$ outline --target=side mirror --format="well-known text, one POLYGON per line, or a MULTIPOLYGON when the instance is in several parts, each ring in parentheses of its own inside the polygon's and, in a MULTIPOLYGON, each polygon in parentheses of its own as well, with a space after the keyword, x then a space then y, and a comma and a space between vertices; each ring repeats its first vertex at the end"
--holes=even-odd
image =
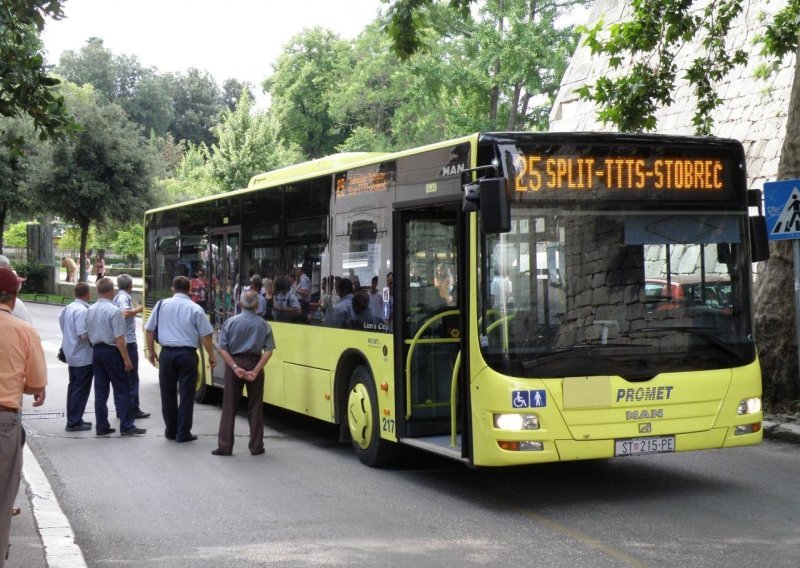
POLYGON ((510 216, 510 206, 506 190, 506 182, 504 178, 482 178, 476 182, 463 185, 464 193, 462 211, 467 212, 480 211, 484 231, 488 234, 494 234, 505 233, 511 231, 510 216))
POLYGON ((763 214, 762 205, 762 190, 754 189, 747 190, 747 201, 749 207, 757 207, 758 215, 749 217, 750 241, 751 260, 754 262, 765 261, 770 258, 768 232, 765 218, 763 214))

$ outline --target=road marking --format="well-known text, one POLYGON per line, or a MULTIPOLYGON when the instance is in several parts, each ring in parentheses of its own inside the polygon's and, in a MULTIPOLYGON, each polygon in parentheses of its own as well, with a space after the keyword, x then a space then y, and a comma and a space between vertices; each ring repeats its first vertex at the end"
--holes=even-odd
POLYGON ((23 474, 30 487, 32 509, 42 540, 48 568, 88 568, 82 552, 75 542, 75 536, 68 520, 63 512, 45 475, 30 448, 26 444, 24 448, 23 469, 23 474))
POLYGON ((627 554, 592 537, 549 518, 539 513, 534 512, 506 499, 501 499, 507 504, 508 508, 524 515, 554 531, 596 550, 629 566, 636 568, 647 568, 649 565, 634 557, 627 554))

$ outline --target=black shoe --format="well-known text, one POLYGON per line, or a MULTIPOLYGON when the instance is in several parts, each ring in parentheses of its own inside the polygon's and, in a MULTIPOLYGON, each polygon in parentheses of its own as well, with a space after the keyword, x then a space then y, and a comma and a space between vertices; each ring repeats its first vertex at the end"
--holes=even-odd
POLYGON ((135 414, 135 419, 142 419, 147 418, 151 416, 151 414, 138 409, 135 414))
POLYGON ((191 434, 186 438, 181 439, 177 439, 175 440, 179 443, 189 442, 194 441, 198 439, 198 436, 191 434))
POLYGON ((225 452, 218 448, 211 451, 212 455, 219 456, 231 456, 233 452, 225 452))
POLYGON ((260 455, 265 453, 265 448, 263 447, 260 448, 255 450, 251 452, 251 455, 255 456, 260 455))
POLYGON ((133 427, 133 428, 123 431, 121 431, 121 436, 125 437, 145 434, 146 433, 146 429, 139 428, 137 427, 133 427))
POLYGON ((102 430, 97 430, 96 435, 97 436, 107 436, 117 431, 113 428, 108 428, 110 429, 102 430))
POLYGON ((90 429, 93 425, 93 423, 91 422, 83 421, 82 419, 81 423, 84 425, 88 426, 90 429))
POLYGON ((74 432, 91 430, 92 428, 91 423, 82 423, 75 426, 68 426, 64 429, 68 432, 74 432))

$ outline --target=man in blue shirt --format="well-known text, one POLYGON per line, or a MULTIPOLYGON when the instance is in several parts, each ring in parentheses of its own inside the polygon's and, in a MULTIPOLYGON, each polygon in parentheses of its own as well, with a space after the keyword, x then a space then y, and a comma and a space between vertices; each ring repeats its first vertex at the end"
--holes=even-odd
POLYGON ((252 455, 264 454, 263 435, 263 411, 264 367, 270 358, 275 347, 271 326, 256 313, 259 303, 258 294, 254 289, 243 293, 240 302, 242 313, 227 320, 224 324, 220 332, 217 346, 221 357, 226 363, 224 381, 224 392, 218 439, 218 448, 211 452, 216 456, 231 456, 234 442, 234 427, 236 414, 241 400, 243 387, 247 388, 248 408, 248 417, 250 428, 249 449, 252 455))
POLYGON ((132 364, 125 341, 125 322, 122 314, 112 301, 114 294, 114 284, 112 278, 104 277, 96 282, 98 301, 88 308, 86 320, 88 337, 93 347, 93 363, 95 394, 96 436, 105 436, 116 431, 109 425, 107 402, 109 394, 109 386, 113 387, 114 399, 117 415, 120 420, 120 435, 129 436, 144 434, 147 430, 136 427, 130 392, 131 386, 128 374, 132 369, 132 364))
POLYGON ((131 294, 133 287, 133 278, 127 274, 122 274, 117 277, 118 291, 112 302, 120 309, 125 320, 126 328, 125 341, 133 367, 129 374, 131 382, 131 396, 135 419, 149 418, 150 414, 141 410, 139 396, 138 351, 138 346, 136 342, 136 316, 144 311, 141 305, 134 308, 131 294))
POLYGON ((191 282, 186 276, 178 276, 173 279, 172 287, 173 297, 158 301, 145 325, 146 341, 146 354, 151 364, 158 367, 162 404, 162 413, 165 424, 165 438, 179 442, 197 441, 197 436, 192 434, 194 397, 197 378, 198 355, 197 350, 201 342, 207 353, 210 367, 214 367, 216 362, 212 340, 213 329, 204 310, 190 298, 191 282), (157 328, 161 353, 156 357, 154 342, 157 328))
POLYGON ((69 378, 66 403, 67 419, 66 431, 72 432, 89 430, 93 427, 91 422, 83 421, 83 415, 91 390, 93 375, 92 357, 93 351, 87 335, 86 317, 89 307, 90 289, 88 283, 80 282, 74 286, 74 301, 62 310, 59 316, 59 324, 62 334, 62 342, 61 346, 67 361, 69 378))

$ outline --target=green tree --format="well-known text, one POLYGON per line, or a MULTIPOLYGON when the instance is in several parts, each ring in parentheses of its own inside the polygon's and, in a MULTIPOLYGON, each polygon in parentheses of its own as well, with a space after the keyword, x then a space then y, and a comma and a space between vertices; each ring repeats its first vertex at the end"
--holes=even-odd
MULTIPOLYGON (((59 249, 70 252, 70 256, 80 255, 82 232, 80 227, 69 226, 64 231, 58 243, 59 249)), ((90 228, 86 243, 87 250, 97 248, 96 237, 96 229, 92 226, 90 228)))
POLYGON ((36 155, 36 146, 32 136, 33 132, 29 119, 15 118, 0 118, 0 130, 5 135, 0 143, 0 253, 2 253, 4 244, 3 235, 6 222, 9 214, 12 210, 18 214, 28 212, 31 206, 26 186, 28 181, 30 166, 36 155))
POLYGON ((127 266, 131 266, 138 260, 139 256, 144 250, 144 230, 141 222, 135 222, 116 230, 110 248, 116 253, 124 257, 127 266))
POLYGON ((70 108, 83 128, 80 134, 69 139, 57 141, 51 146, 47 163, 41 167, 34 179, 33 187, 39 199, 49 205, 63 221, 77 225, 81 230, 80 257, 81 281, 86 277, 84 263, 89 230, 92 225, 103 227, 115 223, 124 223, 141 216, 151 200, 151 192, 157 154, 151 145, 140 135, 138 126, 130 121, 119 105, 104 102, 90 86, 76 87, 70 85, 67 92, 70 108))
POLYGON ((227 110, 223 112, 220 123, 214 130, 219 142, 211 147, 209 163, 211 176, 217 181, 217 186, 227 191, 246 187, 250 179, 253 175, 302 161, 304 156, 297 146, 287 146, 279 140, 277 126, 267 113, 253 114, 252 100, 247 90, 243 90, 234 111, 227 110))
MULTIPOLYGON (((711 133, 713 126, 711 111, 724 102, 716 87, 732 68, 747 61, 747 53, 729 48, 732 21, 745 8, 742 0, 720 0, 716 1, 632 0, 633 11, 628 21, 611 25, 605 36, 600 25, 587 30, 587 43, 593 52, 606 54, 620 73, 616 79, 603 79, 581 91, 583 96, 599 104, 598 117, 622 130, 652 130, 656 128, 655 110, 671 103, 676 78, 682 75, 692 84, 698 104, 693 123, 698 133, 711 133), (676 69, 670 55, 682 49, 694 49, 698 55, 686 69, 676 69), (702 38, 700 51, 690 45, 696 37, 702 38)), ((760 264, 755 286, 755 320, 765 395, 777 403, 798 399, 798 363, 794 311, 785 309, 785 299, 793 297, 792 250, 787 241, 770 243, 770 261, 760 264)), ((800 0, 789 0, 768 24, 766 32, 761 40, 761 55, 772 61, 779 60, 789 54, 795 53, 795 67, 786 128, 778 169, 778 179, 800 179, 800 46, 797 23, 800 19, 800 0)))
POLYGON ((252 91, 252 87, 250 83, 244 83, 235 79, 228 79, 224 81, 222 89, 222 101, 225 108, 230 111, 235 111, 243 91, 246 91, 251 101, 255 98, 252 91))
POLYGON ((20 221, 9 226, 3 234, 3 244, 7 246, 18 248, 26 248, 27 244, 27 226, 31 221, 20 221))
POLYGON ((196 144, 203 143, 208 147, 215 141, 211 129, 216 123, 224 107, 220 90, 210 74, 191 67, 186 73, 180 73, 172 75, 172 89, 175 113, 169 129, 177 141, 186 140, 196 144))
POLYGON ((159 206, 164 206, 219 193, 224 191, 212 174, 210 164, 208 163, 209 151, 203 144, 197 145, 187 143, 184 151, 173 176, 159 181, 159 187, 158 196, 154 205, 159 206))
POLYGON ((332 153, 335 147, 346 139, 347 134, 340 131, 330 114, 330 94, 340 88, 343 77, 341 68, 338 63, 349 49, 348 43, 328 30, 315 28, 294 36, 274 65, 274 74, 263 83, 264 91, 271 94, 271 110, 280 124, 282 135, 288 144, 297 144, 308 158, 318 158, 332 153))
MULTIPOLYGON (((4 0, 0 5, 0 69, 0 117, 10 117, 29 116, 42 139, 58 137, 71 129, 73 125, 66 110, 64 98, 56 88, 61 82, 46 72, 39 33, 43 30, 46 18, 61 19, 63 15, 61 0, 4 0)), ((4 138, 3 142, 17 148, 23 145, 23 139, 0 132, 4 138)))
POLYGON ((165 136, 175 117, 175 110, 173 106, 173 80, 171 76, 158 74, 154 68, 143 68, 136 56, 124 55, 116 55, 109 49, 105 47, 102 39, 93 36, 87 40, 85 45, 77 52, 70 50, 66 51, 61 55, 56 71, 67 80, 80 86, 90 84, 110 102, 118 103, 128 114, 133 121, 138 123, 148 132, 152 131, 159 136, 165 136))

